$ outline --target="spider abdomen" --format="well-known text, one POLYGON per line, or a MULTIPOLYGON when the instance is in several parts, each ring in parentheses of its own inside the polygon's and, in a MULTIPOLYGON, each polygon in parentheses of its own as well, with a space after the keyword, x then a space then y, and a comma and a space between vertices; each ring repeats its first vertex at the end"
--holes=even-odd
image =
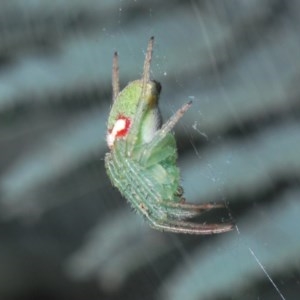
POLYGON ((171 174, 167 174, 169 170, 164 167, 163 164, 157 164, 147 168, 136 161, 125 155, 125 144, 120 141, 115 145, 116 147, 110 153, 106 154, 105 160, 105 164, 107 171, 112 183, 131 204, 136 210, 141 212, 141 208, 144 209, 143 215, 147 209, 147 213, 156 215, 156 217, 163 218, 167 211, 165 213, 164 203, 175 202, 179 202, 181 198, 178 194, 179 187, 177 183, 179 178, 179 171, 175 164, 171 174))
POLYGON ((147 177, 143 176, 142 174, 138 174, 138 167, 135 163, 129 162, 127 158, 120 160, 116 154, 117 153, 108 153, 105 158, 105 164, 107 171, 112 183, 120 192, 131 204, 136 211, 141 213, 146 216, 154 213, 156 217, 163 218, 165 217, 163 213, 159 213, 161 211, 156 209, 160 206, 160 197, 156 190, 154 189, 152 184, 147 177))

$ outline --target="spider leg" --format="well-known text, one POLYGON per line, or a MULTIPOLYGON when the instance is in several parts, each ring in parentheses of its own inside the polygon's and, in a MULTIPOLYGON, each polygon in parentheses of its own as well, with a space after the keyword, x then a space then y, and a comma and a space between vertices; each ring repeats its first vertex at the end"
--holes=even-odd
POLYGON ((161 212, 169 218, 175 220, 183 220, 196 217, 203 213, 203 210, 191 209, 183 208, 176 206, 169 206, 168 203, 167 203, 162 202, 157 205, 154 204, 153 209, 155 209, 157 211, 161 212))
POLYGON ((221 208, 225 207, 225 204, 221 203, 215 203, 217 204, 211 203, 196 204, 190 203, 172 202, 166 202, 167 205, 171 207, 176 207, 184 209, 192 209, 197 210, 203 212, 213 209, 217 208, 221 208))
POLYGON ((166 211, 169 216, 175 219, 183 219, 192 218, 200 215, 205 212, 209 211, 209 210, 218 208, 222 208, 226 205, 222 204, 210 204, 212 203, 198 204, 185 203, 175 202, 170 202, 172 201, 166 202, 164 200, 163 205, 167 207, 166 211))
POLYGON ((177 111, 166 123, 164 123, 162 127, 157 131, 156 132, 152 140, 148 143, 143 152, 142 157, 143 161, 147 160, 149 156, 150 156, 152 152, 157 146, 167 135, 173 128, 180 119, 184 114, 184 113, 191 107, 192 103, 191 101, 184 105, 179 109, 177 111))
POLYGON ((146 98, 147 88, 147 84, 149 83, 150 79, 150 68, 152 57, 153 51, 154 37, 152 36, 149 40, 145 58, 142 79, 141 77, 142 85, 142 90, 138 104, 132 124, 133 124, 131 129, 127 137, 128 143, 126 151, 128 156, 131 156, 133 149, 137 139, 138 134, 139 126, 133 126, 136 124, 141 124, 147 104, 145 101, 140 100, 146 98))
POLYGON ((188 222, 173 220, 161 220, 154 217, 150 215, 146 215, 150 223, 150 226, 157 230, 166 231, 177 233, 191 234, 204 235, 223 233, 232 230, 234 226, 233 224, 199 224, 188 222))
POLYGON ((112 81, 113 99, 113 103, 116 100, 119 93, 119 73, 118 58, 118 54, 119 53, 115 52, 113 58, 113 64, 112 77, 112 81))
POLYGON ((143 73, 142 77, 143 85, 144 88, 142 89, 144 90, 146 85, 150 79, 150 69, 152 57, 154 40, 154 39, 153 35, 149 40, 146 53, 143 69, 143 73))

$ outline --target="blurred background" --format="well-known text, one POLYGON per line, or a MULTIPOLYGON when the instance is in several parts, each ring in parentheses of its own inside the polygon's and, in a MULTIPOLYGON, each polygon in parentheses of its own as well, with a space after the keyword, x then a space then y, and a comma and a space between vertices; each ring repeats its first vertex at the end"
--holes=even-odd
POLYGON ((300 1, 268 0, 258 1, 234 0, 222 1, 212 0, 170 1, 148 0, 59 0, 53 1, 31 0, 0 0, 0 249, 0 299, 11 300, 42 299, 186 299, 297 299, 300 292, 300 77, 300 1), (111 73, 113 52, 118 50, 121 87, 141 76, 145 51, 151 35, 155 37, 152 77, 162 83, 161 109, 165 120, 183 104, 193 99, 193 106, 175 128, 183 186, 188 202, 226 202, 226 209, 202 215, 198 222, 236 222, 235 231, 213 236, 189 236, 158 232, 150 228, 141 217, 132 212, 129 205, 111 185, 105 173, 104 166, 106 123, 111 104, 111 73))

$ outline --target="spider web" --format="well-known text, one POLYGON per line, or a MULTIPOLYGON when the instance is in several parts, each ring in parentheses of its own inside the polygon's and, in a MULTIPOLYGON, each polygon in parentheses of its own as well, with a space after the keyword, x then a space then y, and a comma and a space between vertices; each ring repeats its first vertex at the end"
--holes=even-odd
POLYGON ((38 294, 44 296, 65 294, 71 299, 99 299, 99 292, 104 299, 242 299, 275 299, 295 299, 299 289, 299 172, 300 168, 299 111, 299 41, 297 29, 300 23, 298 1, 193 1, 189 2, 145 1, 25 1, 11 0, 2 4, 0 15, 0 61, 1 157, 0 190, 2 250, 0 254, 0 298, 19 299, 38 294), (111 64, 114 51, 119 53, 121 87, 140 77, 148 38, 155 35, 154 56, 152 62, 152 77, 162 83, 161 110, 165 120, 186 102, 193 100, 193 106, 175 127, 183 189, 189 202, 226 202, 226 209, 202 215, 199 222, 236 222, 236 230, 230 233, 208 237, 185 236, 156 232, 130 210, 128 204, 110 184, 102 164, 107 147, 105 143, 106 121, 111 103, 111 64))
MULTIPOLYGON (((195 155, 187 162, 185 181, 189 183, 187 189, 195 189, 195 194, 200 195, 202 199, 225 199, 234 203, 244 198, 244 202, 265 203, 269 199, 273 199, 273 211, 280 202, 285 201, 286 194, 294 193, 294 184, 288 184, 283 188, 280 181, 294 176, 294 169, 290 174, 286 169, 286 165, 290 163, 292 155, 293 160, 297 160, 296 153, 289 155, 284 150, 288 144, 293 147, 295 142, 287 139, 287 135, 291 134, 299 142, 296 132, 293 115, 286 114, 287 102, 281 104, 285 107, 279 112, 276 105, 280 101, 272 91, 266 95, 265 89, 269 90, 268 85, 272 88, 276 85, 280 86, 282 96, 285 100, 291 97, 288 89, 282 94, 284 87, 283 79, 277 76, 281 61, 275 63, 274 59, 278 54, 274 52, 274 48, 282 54, 283 50, 266 43, 259 45, 241 59, 238 52, 231 60, 236 60, 232 70, 225 70, 224 61, 220 62, 215 45, 214 36, 210 36, 211 32, 210 24, 202 15, 195 2, 191 3, 197 16, 203 36, 204 43, 208 49, 208 56, 212 67, 210 87, 189 96, 199 102, 198 118, 194 117, 194 123, 185 122, 185 128, 193 128, 194 132, 193 137, 190 141, 195 155), (279 189, 283 196, 278 198, 276 193, 279 189), (194 143, 198 134, 198 147, 194 143), (270 77, 264 81, 262 74, 270 77), (270 104, 269 101, 274 101, 274 97, 278 102, 270 104), (254 94, 258 99, 249 98, 254 94), (282 144, 278 148, 278 139, 282 144), (199 130, 200 126, 206 129, 199 130), (279 117, 280 121, 274 121, 279 117), (265 54, 270 52, 269 57, 265 54), (200 161, 197 165, 196 159, 200 161)), ((286 299, 275 279, 267 270, 268 266, 274 270, 274 263, 280 257, 275 255, 268 257, 264 254, 259 258, 259 253, 264 251, 259 243, 268 243, 268 233, 262 236, 265 240, 253 240, 249 243, 249 233, 251 236, 251 226, 254 233, 259 227, 251 220, 247 225, 250 230, 245 230, 245 237, 238 228, 238 221, 236 227, 238 235, 241 235, 240 242, 246 247, 256 263, 277 292, 281 299, 286 299), (257 253, 251 247, 251 243, 255 244, 258 249, 257 253)), ((193 270, 195 274, 186 280, 206 275, 209 271, 201 265, 202 272, 193 270)), ((285 221, 279 224, 273 219, 274 227, 286 226, 285 221)), ((177 299, 188 297, 187 293, 181 292, 177 299)), ((272 236, 274 248, 278 242, 274 243, 280 236, 272 236)), ((258 224, 269 227, 270 220, 258 224)), ((229 209, 229 214, 236 220, 235 213, 229 209)), ((198 295, 206 295, 198 288, 198 295)), ((186 272, 176 279, 188 276, 186 272)), ((298 196, 297 191, 293 198, 295 202, 298 196)), ((251 273, 251 266, 244 274, 251 273)), ((294 221, 294 226, 298 223, 296 215, 294 221)), ((184 279, 185 289, 190 291, 184 279)), ((228 65, 232 65, 232 61, 228 58, 228 65)), ((206 81, 206 79, 195 79, 195 81, 206 81)), ((249 42, 241 39, 241 43, 249 42)), ((278 270, 273 274, 278 276, 278 270)), ((191 198, 195 197, 191 192, 191 198)), ((252 213, 254 219, 256 213, 252 213)))

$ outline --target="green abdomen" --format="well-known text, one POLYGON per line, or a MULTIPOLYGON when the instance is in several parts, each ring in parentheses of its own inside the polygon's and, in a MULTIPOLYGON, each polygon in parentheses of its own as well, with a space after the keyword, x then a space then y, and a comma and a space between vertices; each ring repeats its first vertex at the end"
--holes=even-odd
POLYGON ((138 211, 141 204, 146 203, 151 207, 151 212, 155 205, 160 206, 165 201, 173 201, 177 202, 181 200, 177 194, 179 183, 179 171, 177 167, 173 162, 176 157, 174 154, 166 157, 158 163, 150 165, 142 165, 138 162, 125 156, 125 143, 119 141, 115 148, 110 153, 106 154, 105 161, 107 172, 114 186, 118 188, 120 192, 132 205, 138 211))

